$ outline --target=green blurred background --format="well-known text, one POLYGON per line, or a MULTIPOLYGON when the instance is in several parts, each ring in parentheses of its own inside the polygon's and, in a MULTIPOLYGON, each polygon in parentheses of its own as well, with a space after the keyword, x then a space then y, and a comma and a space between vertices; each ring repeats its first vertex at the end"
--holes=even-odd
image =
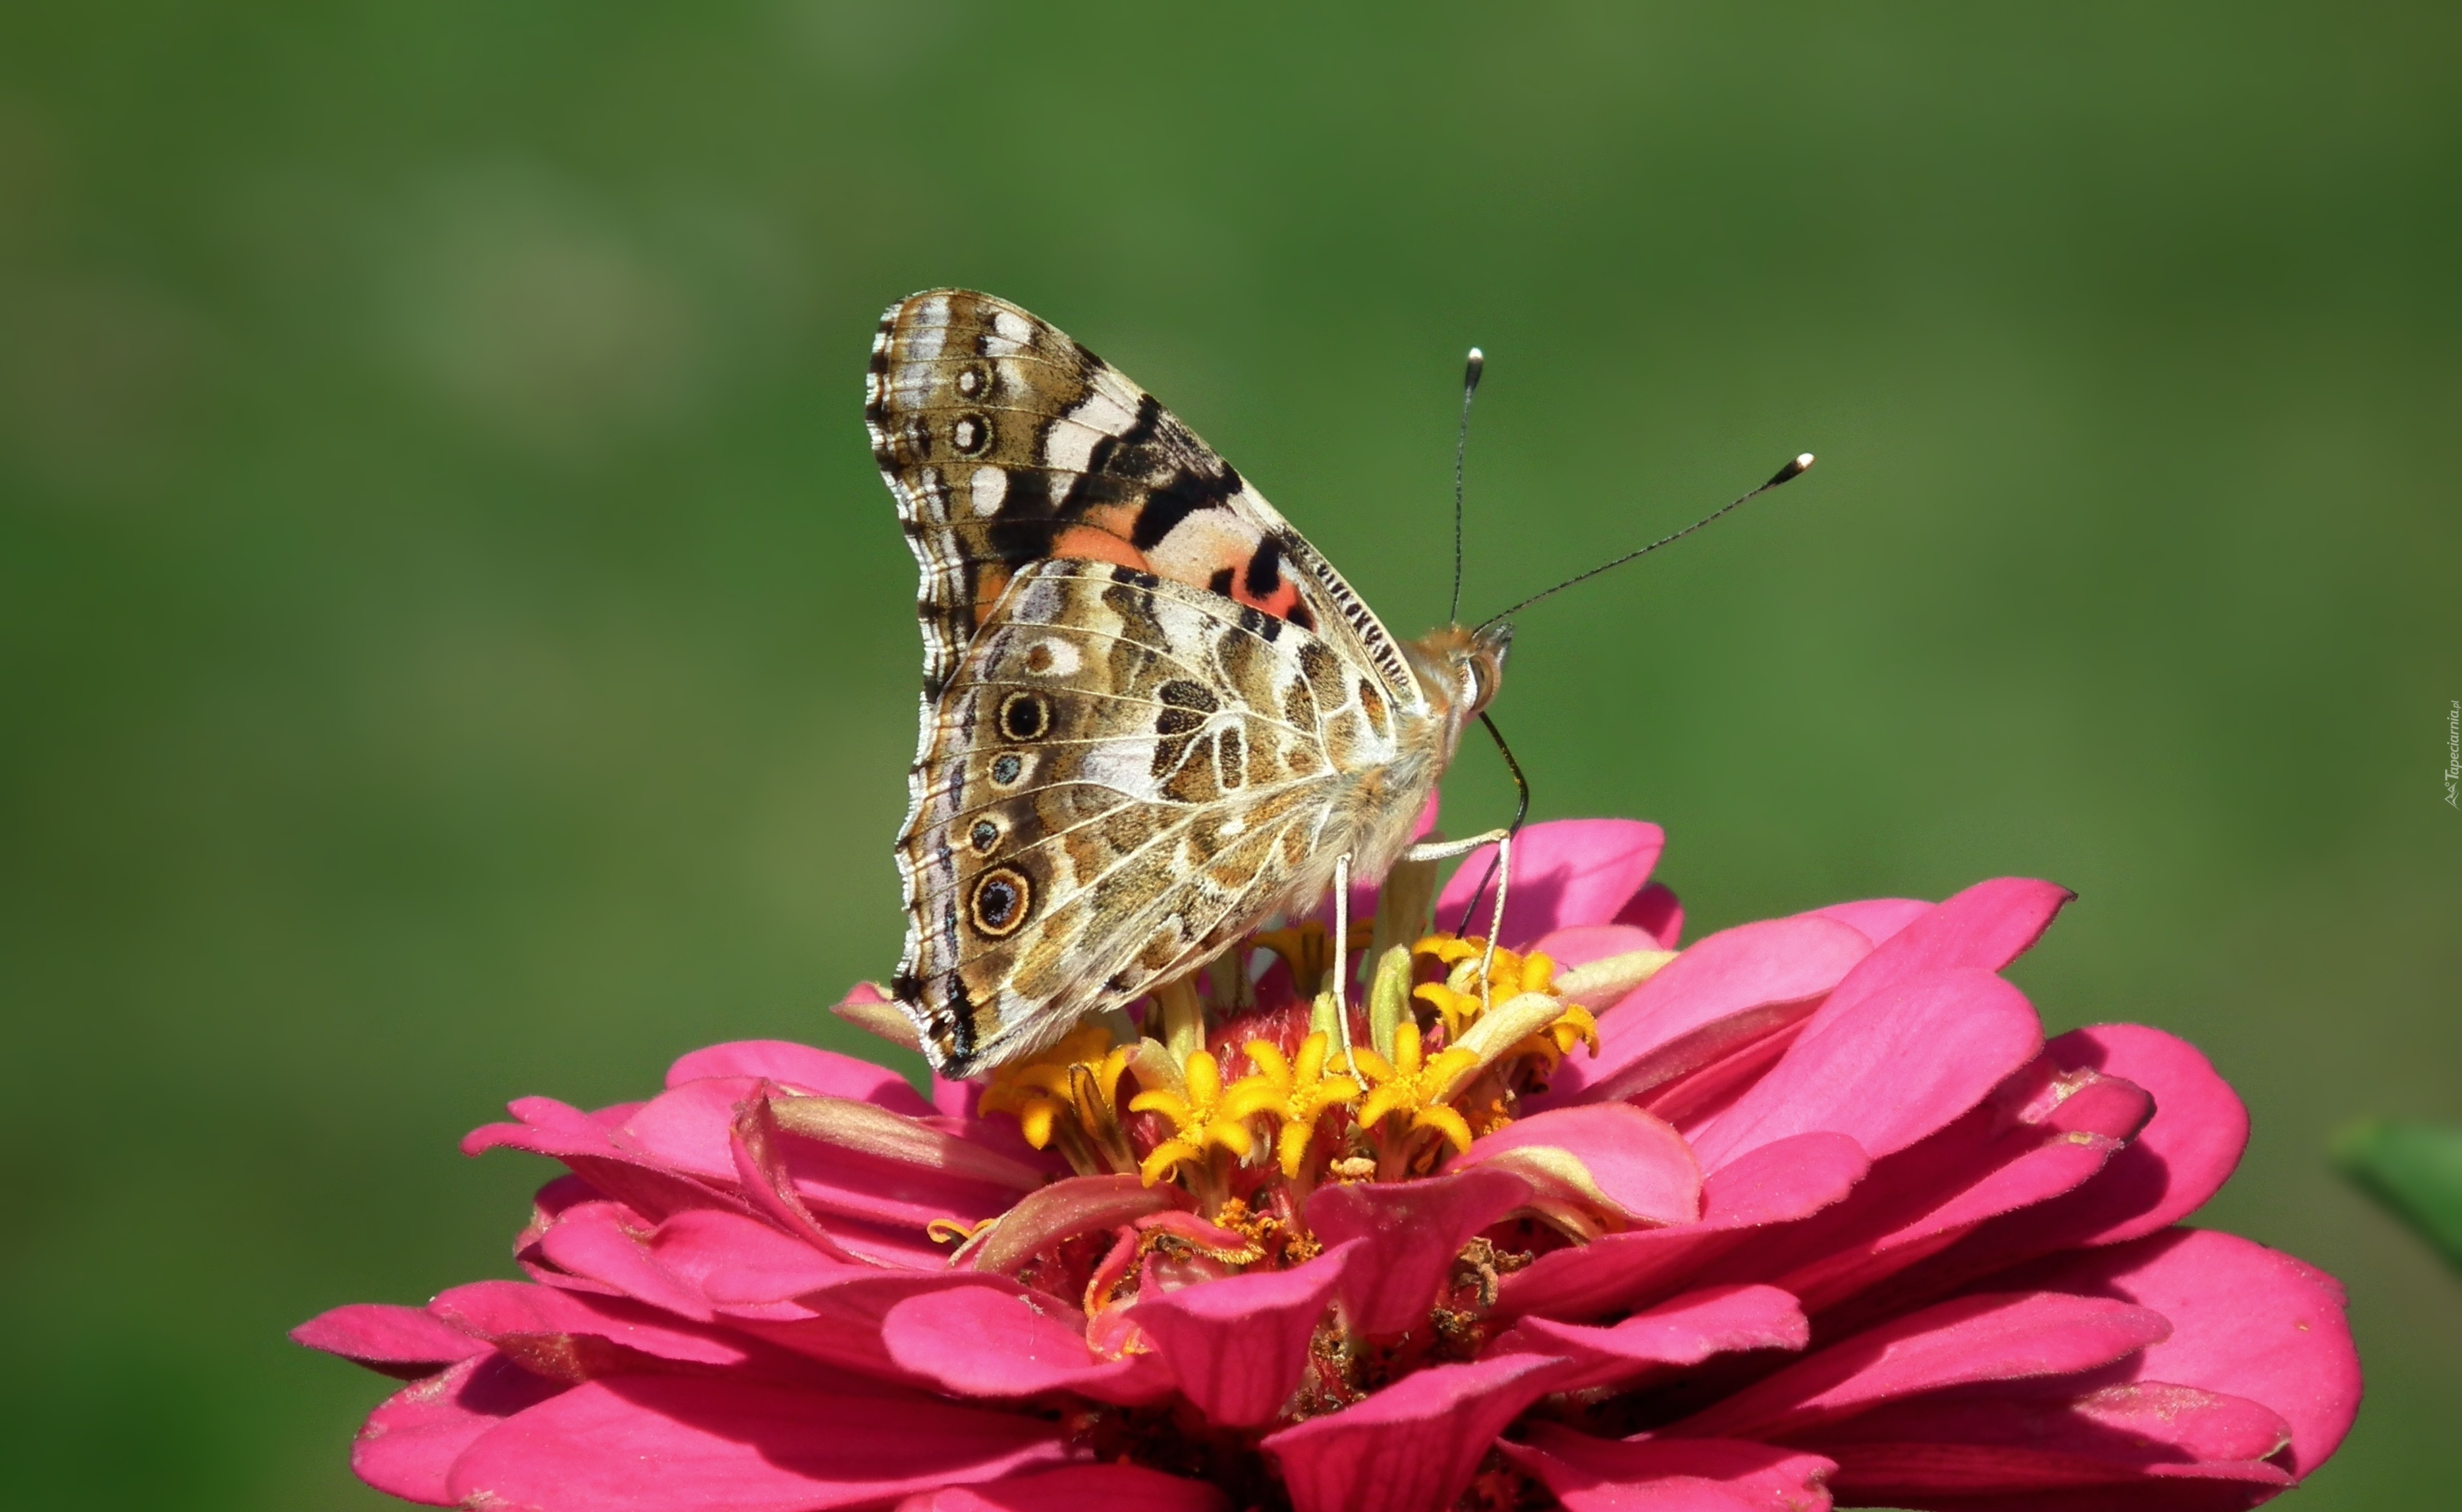
MULTIPOLYGON (((643 1094, 677 1051, 723 1037, 779 1034, 855 1048, 822 1010, 851 980, 887 974, 901 929, 889 856, 914 730, 913 573, 859 425, 860 372, 877 311, 911 289, 963 282, 1026 302, 1113 358, 1225 451, 1409 634, 1443 612, 1454 389, 1464 346, 1491 354, 1471 463, 1469 611, 1482 611, 1696 514, 1810 447, 1817 472, 1695 542, 1526 615, 1500 712, 1548 815, 1654 817, 1695 932, 1857 895, 1940 895, 1995 873, 2057 877, 2083 898, 2018 973, 2052 1026, 2143 1019, 2201 1044, 2254 1107, 2249 1160, 2206 1219, 2298 1252, 2348 1283, 2371 1393, 2346 1452, 2291 1502, 2309 1512, 2441 1501, 2462 1394, 2462 1285, 2326 1169, 2323 1137, 2350 1114, 2462 1117, 2462 818, 2442 802, 2447 704, 2462 695, 2462 520, 2451 480, 2462 397, 2462 11, 2428 5, 1238 7, 451 4, 12 5, 0 13, 0 936, 8 1188, 0 1455, 13 1504, 54 1507, 368 1507, 345 1450, 384 1382, 286 1344, 283 1329, 324 1307, 500 1274, 540 1162, 456 1156, 457 1136, 529 1091, 593 1104, 643 1094)), ((1458 828, 1505 811, 1494 759, 1473 750, 1449 793, 1458 828)))

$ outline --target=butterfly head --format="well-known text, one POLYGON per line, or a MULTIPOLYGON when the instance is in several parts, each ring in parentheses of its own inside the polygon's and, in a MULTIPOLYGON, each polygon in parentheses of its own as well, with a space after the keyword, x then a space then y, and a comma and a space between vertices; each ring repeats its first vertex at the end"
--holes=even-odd
POLYGON ((1457 625, 1435 631, 1409 646, 1423 686, 1456 731, 1486 708, 1501 685, 1502 670, 1514 633, 1511 624, 1500 621, 1470 630, 1457 625))

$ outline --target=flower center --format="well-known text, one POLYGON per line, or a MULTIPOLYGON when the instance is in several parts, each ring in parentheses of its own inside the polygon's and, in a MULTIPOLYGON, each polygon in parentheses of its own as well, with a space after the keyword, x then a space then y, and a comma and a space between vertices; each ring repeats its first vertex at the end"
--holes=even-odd
MULTIPOLYGON (((1136 1175, 1146 1186, 1177 1185, 1199 1216, 1214 1220, 1232 1202, 1298 1229, 1298 1208, 1317 1186, 1371 1179, 1390 1182, 1432 1175, 1484 1135, 1503 1129, 1577 1045, 1598 1053, 1597 1025, 1548 955, 1492 949, 1483 939, 1437 932, 1384 952, 1366 994, 1338 1020, 1330 991, 1308 992, 1331 967, 1331 944, 1320 924, 1262 933, 1233 959, 1269 950, 1282 963, 1260 980, 1218 967, 1152 999, 1142 1025, 1090 1022, 1040 1056, 997 1069, 981 1102, 983 1112, 1010 1113, 1034 1148, 1059 1150, 1081 1175, 1136 1175)), ((1661 951, 1584 968, 1617 984, 1618 995, 1672 956, 1661 951)))

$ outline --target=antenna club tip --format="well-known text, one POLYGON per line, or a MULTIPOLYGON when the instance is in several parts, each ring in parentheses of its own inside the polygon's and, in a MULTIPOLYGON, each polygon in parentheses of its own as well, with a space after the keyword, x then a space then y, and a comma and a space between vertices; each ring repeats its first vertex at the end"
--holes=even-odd
POLYGON ((1485 356, 1479 348, 1474 347, 1468 351, 1464 371, 1466 387, 1476 388, 1483 372, 1485 356))
POLYGON ((1799 476, 1810 467, 1815 460, 1813 454, 1806 452, 1796 455, 1761 486, 1765 490, 1786 483, 1799 476))

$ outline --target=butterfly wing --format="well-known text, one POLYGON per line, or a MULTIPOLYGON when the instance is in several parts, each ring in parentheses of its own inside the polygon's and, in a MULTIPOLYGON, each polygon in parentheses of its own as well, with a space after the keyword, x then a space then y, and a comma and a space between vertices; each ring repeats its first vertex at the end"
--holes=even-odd
POLYGON ((1297 894, 1321 892, 1342 836, 1364 809, 1415 808, 1436 777, 1411 715, 1325 638, 1245 604, 1107 561, 1047 558, 1023 566, 953 672, 928 725, 912 814, 897 850, 911 927, 895 992, 940 1071, 957 1078, 1044 1047, 1087 1013, 1120 1004, 1203 963, 1297 894))
POLYGON ((1343 579, 1239 473, 1143 390, 1057 329, 1009 303, 979 292, 944 289, 913 295, 889 309, 875 340, 867 384, 866 417, 874 450, 920 568, 926 739, 939 696, 1003 593, 1026 564, 1053 557, 1116 564, 1223 597, 1323 636, 1385 680, 1390 697, 1415 704, 1420 693, 1391 636, 1343 579))

